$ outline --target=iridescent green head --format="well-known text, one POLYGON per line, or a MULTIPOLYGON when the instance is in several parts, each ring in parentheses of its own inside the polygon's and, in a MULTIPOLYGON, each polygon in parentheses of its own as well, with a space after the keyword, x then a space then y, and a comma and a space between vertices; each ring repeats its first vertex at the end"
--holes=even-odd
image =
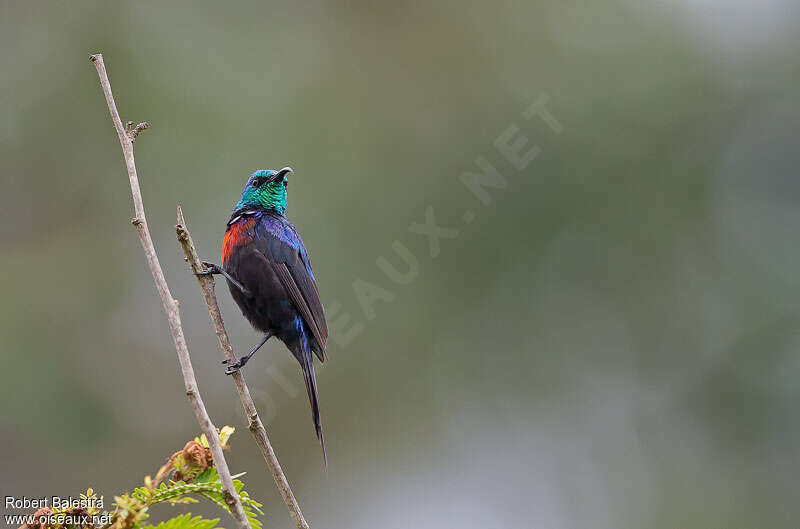
POLYGON ((236 206, 236 210, 248 208, 260 208, 284 214, 287 206, 287 198, 288 174, 293 172, 289 166, 278 171, 270 170, 258 170, 250 176, 245 186, 240 200, 236 206))

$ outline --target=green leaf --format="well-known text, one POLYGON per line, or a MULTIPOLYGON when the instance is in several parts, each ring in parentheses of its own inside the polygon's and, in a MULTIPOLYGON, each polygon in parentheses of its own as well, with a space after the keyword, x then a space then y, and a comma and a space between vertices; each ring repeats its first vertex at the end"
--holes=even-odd
POLYGON ((219 519, 205 519, 200 516, 192 517, 191 512, 184 515, 180 515, 165 521, 155 526, 149 525, 142 525, 140 529, 214 529, 219 521, 219 519))
POLYGON ((218 476, 215 468, 211 467, 199 473, 194 479, 194 483, 207 483, 215 481, 218 481, 218 476))

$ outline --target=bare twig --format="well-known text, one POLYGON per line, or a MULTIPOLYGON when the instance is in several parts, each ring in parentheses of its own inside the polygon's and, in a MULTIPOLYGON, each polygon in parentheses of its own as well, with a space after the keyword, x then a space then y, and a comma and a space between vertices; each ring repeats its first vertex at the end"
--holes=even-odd
POLYGON ((116 132, 123 152, 131 189, 135 215, 132 222, 136 228, 151 272, 165 311, 184 380, 187 395, 201 429, 207 438, 215 466, 219 475, 225 494, 225 498, 232 515, 241 529, 251 529, 233 482, 220 443, 217 430, 211 421, 199 393, 179 314, 179 303, 171 295, 156 253, 147 224, 133 153, 133 141, 138 133, 147 128, 147 123, 141 123, 132 130, 126 130, 119 115, 101 54, 94 54, 89 57, 95 65, 116 132))
MULTIPOLYGON (((268 438, 266 431, 256 409, 241 371, 235 371, 232 376, 248 421, 248 427, 260 449, 264 458, 270 469, 277 487, 286 505, 292 519, 298 529, 308 529, 308 524, 305 520, 268 438)), ((230 343, 218 305, 215 293, 215 280, 210 276, 196 276, 201 288, 223 355, 231 362, 235 362, 236 358, 230 343)), ((204 267, 198 255, 179 205, 177 211, 176 235, 194 274, 204 271, 204 267)))

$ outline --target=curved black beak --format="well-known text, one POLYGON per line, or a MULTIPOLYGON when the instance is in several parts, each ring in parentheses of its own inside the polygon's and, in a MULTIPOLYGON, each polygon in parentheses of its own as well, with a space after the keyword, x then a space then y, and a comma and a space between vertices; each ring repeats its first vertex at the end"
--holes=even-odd
POLYGON ((275 179, 279 179, 289 173, 293 173, 293 172, 292 168, 287 166, 281 169, 276 173, 275 178, 275 179))

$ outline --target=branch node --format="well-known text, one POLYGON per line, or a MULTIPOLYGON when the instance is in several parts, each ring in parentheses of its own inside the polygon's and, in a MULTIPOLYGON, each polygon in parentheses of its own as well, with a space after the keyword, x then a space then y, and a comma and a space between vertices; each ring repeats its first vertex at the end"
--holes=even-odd
POLYGON ((226 490, 223 490, 223 496, 225 500, 225 501, 229 506, 233 505, 236 501, 236 499, 232 496, 230 492, 226 490))
POLYGON ((132 144, 136 139, 140 133, 150 127, 150 123, 146 121, 138 124, 134 126, 135 121, 127 121, 125 127, 126 133, 132 144))
POLYGON ((131 220, 131 222, 133 225, 138 227, 139 226, 143 224, 143 220, 142 219, 137 217, 133 217, 131 220))
MULTIPOLYGON (((176 224, 175 227, 177 237, 179 241, 187 241, 187 236, 186 231, 184 226, 180 224, 176 224)), ((188 262, 188 258, 185 257, 184 260, 188 262)))

